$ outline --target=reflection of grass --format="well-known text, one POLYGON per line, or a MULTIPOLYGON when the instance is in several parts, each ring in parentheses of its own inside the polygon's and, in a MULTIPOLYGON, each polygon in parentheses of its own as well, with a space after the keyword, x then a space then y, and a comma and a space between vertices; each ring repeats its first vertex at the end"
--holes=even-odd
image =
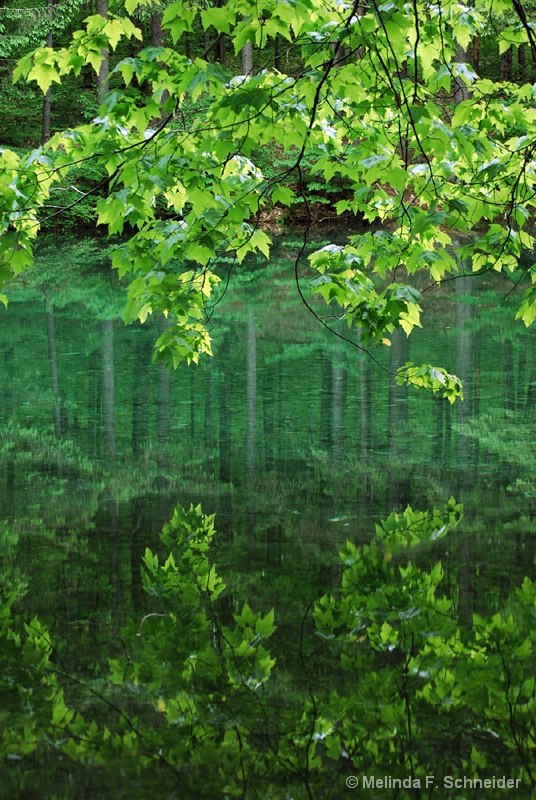
POLYGON ((536 461, 533 444, 535 435, 534 425, 527 421, 522 421, 517 413, 500 410, 500 415, 486 414, 462 424, 455 426, 458 432, 479 442, 482 447, 499 456, 501 461, 497 463, 497 469, 503 471, 505 466, 508 465, 529 470, 534 474, 536 470, 536 461))
POLYGON ((59 250, 53 241, 46 238, 36 254, 35 266, 31 269, 26 270, 10 283, 8 290, 9 301, 41 299, 46 292, 47 301, 56 309, 80 305, 96 319, 108 319, 120 317, 126 300, 125 292, 120 286, 115 272, 111 270, 111 254, 113 246, 97 238, 88 238, 81 241, 67 240, 59 250))

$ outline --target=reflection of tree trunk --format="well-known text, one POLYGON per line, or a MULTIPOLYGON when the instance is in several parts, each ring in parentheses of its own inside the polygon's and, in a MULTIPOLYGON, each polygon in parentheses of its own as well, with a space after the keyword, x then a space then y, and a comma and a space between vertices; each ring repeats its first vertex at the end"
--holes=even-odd
POLYGON ((204 423, 205 445, 212 463, 215 447, 215 390, 214 367, 214 360, 209 358, 208 365, 209 376, 208 387, 205 399, 205 418, 204 423))
POLYGON ((149 442, 150 404, 150 356, 152 347, 150 342, 140 332, 136 340, 136 356, 133 362, 132 385, 132 449, 135 457, 139 457, 145 452, 149 442))
MULTIPOLYGON (((170 422, 171 416, 171 375, 163 364, 159 364, 157 368, 158 372, 157 383, 157 441, 158 445, 157 456, 157 463, 160 469, 164 470, 170 466, 171 454, 170 422)), ((169 505, 165 492, 161 491, 158 496, 156 513, 159 525, 162 526, 167 520, 169 512, 169 505)), ((170 320, 162 315, 159 324, 159 331, 161 335, 171 324, 170 320)), ((161 490, 165 484, 165 478, 159 474, 158 485, 161 490)))
POLYGON ((526 378, 527 352, 529 345, 529 336, 524 332, 519 353, 517 385, 517 400, 516 409, 518 413, 523 412, 526 400, 526 378))
POLYGON ((115 470, 116 452, 116 432, 115 399, 114 354, 113 329, 113 320, 102 320, 102 327, 103 342, 102 353, 102 401, 105 454, 110 463, 111 468, 115 470))
POLYGON ((332 367, 329 355, 323 349, 320 354, 321 372, 321 387, 320 410, 320 445, 322 449, 330 450, 332 441, 332 427, 331 423, 332 413, 332 367))
POLYGON ((275 423, 276 427, 277 447, 277 469, 278 475, 283 474, 284 448, 284 422, 283 418, 284 410, 284 380, 283 357, 283 346, 279 343, 278 352, 278 370, 277 393, 277 414, 275 423))
POLYGON ((283 559, 283 547, 282 549, 283 533, 281 522, 279 522, 266 528, 266 564, 271 565, 277 568, 283 559))
POLYGON ((372 385, 370 360, 366 357, 359 361, 360 408, 360 425, 361 451, 366 453, 370 450, 372 437, 372 385))
POLYGON ((504 411, 513 411, 516 405, 515 394, 514 366, 513 361, 513 346, 510 340, 506 339, 502 341, 501 350, 501 357, 503 368, 503 385, 504 411))
POLYGON ((371 379, 370 360, 367 356, 359 359, 359 393, 360 439, 360 462, 362 471, 359 494, 359 507, 361 516, 368 515, 370 492, 368 466, 369 452, 371 444, 372 411, 371 392, 371 379))
POLYGON ((16 472, 15 467, 15 458, 13 449, 9 449, 7 457, 6 470, 6 490, 5 503, 3 511, 5 515, 9 518, 13 517, 14 509, 15 485, 15 476, 16 472))
POLYGON ((190 439, 192 450, 194 449, 195 445, 196 423, 196 417, 195 413, 196 409, 196 369, 194 364, 191 364, 189 368, 190 372, 190 439))
POLYGON ((227 484, 231 483, 231 427, 232 419, 231 396, 231 375, 232 367, 230 361, 231 352, 230 343, 230 335, 227 334, 220 350, 220 361, 222 367, 220 393, 219 416, 219 476, 220 482, 227 484))
POLYGON ((119 513, 117 496, 113 490, 110 490, 107 497, 109 508, 108 536, 110 559, 110 582, 112 589, 112 619, 115 624, 117 634, 124 623, 124 605, 121 548, 121 540, 119 528, 119 513))
POLYGON ((435 420, 435 430, 433 440, 433 457, 435 462, 441 465, 445 464, 445 409, 448 404, 445 399, 434 393, 431 398, 433 413, 435 420))
MULTIPOLYGON (((408 404, 408 388, 406 384, 401 386, 391 380, 389 386, 388 419, 389 479, 388 508, 392 510, 405 507, 410 501, 410 495, 411 477, 409 471, 409 466, 406 462, 408 451, 409 419, 408 404)), ((391 336, 390 361, 390 369, 394 372, 409 360, 409 341, 405 333, 401 329, 396 329, 391 336)))
POLYGON ((255 527, 255 488, 256 466, 256 416, 257 404, 256 400, 257 386, 257 366, 255 316, 253 310, 250 310, 247 323, 246 379, 247 383, 246 396, 246 459, 247 481, 247 535, 253 535, 255 527))
POLYGON ((344 413, 346 398, 346 371, 342 361, 343 353, 339 347, 334 355, 332 370, 333 391, 332 414, 332 435, 333 447, 332 451, 334 463, 340 463, 344 455, 344 413))
MULTIPOLYGON (((455 281, 455 292, 459 299, 456 304, 456 326, 458 331, 456 345, 456 373, 463 383, 464 401, 456 403, 456 423, 466 422, 471 416, 474 391, 473 335, 468 326, 472 313, 473 305, 461 302, 461 295, 471 294, 473 282, 472 277, 455 281)), ((459 583, 459 615, 460 623, 467 628, 471 628, 474 605, 474 576, 472 539, 466 535, 461 541, 459 583)), ((456 452, 458 499, 463 500, 463 493, 466 488, 474 485, 474 476, 471 439, 459 431, 456 435, 456 452)))
POLYGON ((88 452, 98 458, 101 451, 101 392, 102 388, 101 373, 102 354, 97 348, 89 354, 87 361, 87 370, 89 379, 88 384, 87 412, 88 416, 88 452))
MULTIPOLYGON (((11 447, 5 455, 6 459, 6 489, 5 498, 3 499, 1 512, 3 516, 11 517, 13 511, 14 495, 15 472, 14 453, 11 447)), ((8 422, 13 412, 13 390, 11 381, 5 381, 3 388, 3 410, 4 414, 3 418, 4 422, 8 422)), ((4 369, 6 375, 12 375, 14 363, 14 352, 12 348, 6 348, 4 351, 4 369)))
MULTIPOLYGON (((458 331, 456 343, 456 373, 463 383, 464 401, 456 403, 456 423, 464 423, 472 416, 473 391, 474 387, 473 350, 472 332, 467 328, 472 315, 472 304, 461 302, 461 296, 465 294, 471 294, 473 281, 472 277, 455 281, 455 291, 458 298, 456 305, 456 326, 458 331)), ((464 486, 472 471, 471 456, 471 441, 468 437, 458 433, 456 437, 457 464, 458 480, 459 486, 464 486)))
MULTIPOLYGON (((157 393, 157 440, 160 451, 164 448, 169 447, 170 429, 170 401, 171 381, 170 374, 163 364, 158 364, 158 370, 157 393)), ((159 330, 161 335, 168 328, 170 324, 169 320, 162 316, 160 320, 159 330)), ((158 457, 162 459, 162 452, 160 452, 158 457)))
POLYGON ((438 394, 434 394, 431 398, 433 409, 433 415, 435 419, 435 429, 433 441, 433 458, 435 462, 441 465, 449 465, 451 461, 452 431, 452 425, 451 404, 438 394))
POLYGON ((273 472, 275 465, 274 438, 275 438, 274 413, 274 371, 271 366, 264 371, 262 394, 263 402, 263 418, 265 471, 269 473, 273 472))
POLYGON ((536 406, 536 343, 534 337, 530 337, 531 347, 531 364, 528 385, 526 392, 525 413, 527 416, 532 412, 536 406))
POLYGON ((152 507, 147 497, 136 495, 130 500, 131 516, 131 521, 129 529, 130 573, 130 593, 134 612, 140 612, 144 607, 145 593, 142 589, 140 578, 140 566, 145 551, 147 536, 152 532, 150 522, 152 515, 152 507))
POLYGON ((59 440, 62 436, 61 409, 57 362, 53 306, 45 297, 45 312, 47 332, 49 361, 53 396, 53 412, 55 436, 59 440))

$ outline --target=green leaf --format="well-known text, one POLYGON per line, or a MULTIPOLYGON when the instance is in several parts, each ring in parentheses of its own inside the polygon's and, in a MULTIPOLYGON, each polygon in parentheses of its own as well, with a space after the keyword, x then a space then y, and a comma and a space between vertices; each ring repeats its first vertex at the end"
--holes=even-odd
POLYGON ((257 634, 264 638, 268 638, 273 634, 277 627, 274 624, 274 609, 271 609, 265 616, 264 618, 258 617, 255 623, 255 629, 257 634))

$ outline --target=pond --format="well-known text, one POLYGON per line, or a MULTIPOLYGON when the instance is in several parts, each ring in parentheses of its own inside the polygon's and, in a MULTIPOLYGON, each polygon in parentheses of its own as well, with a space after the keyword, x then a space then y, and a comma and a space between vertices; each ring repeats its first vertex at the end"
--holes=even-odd
MULTIPOLYGON (((12 291, 8 311, 0 317, 3 392, 0 484, 1 592, 13 596, 17 620, 40 619, 53 645, 48 668, 56 681, 39 706, 34 685, 8 704, 5 717, 6 798, 307 797, 359 797, 504 797, 517 779, 516 797, 531 798, 535 784, 534 604, 536 475, 533 443, 536 420, 536 351, 533 332, 514 320, 517 298, 493 278, 456 280, 425 296, 424 331, 393 336, 392 346, 373 353, 389 371, 408 361, 438 364, 463 378, 465 402, 457 404, 399 385, 361 350, 323 330, 300 301, 292 282, 293 245, 282 241, 270 266, 251 264, 236 276, 211 314, 215 357, 171 374, 151 363, 152 347, 165 320, 125 328, 119 317, 124 296, 103 265, 98 243, 44 257, 40 272, 12 291), (157 573, 143 585, 139 574, 146 549, 164 554, 177 545, 157 538, 178 503, 216 516, 210 558, 227 585, 218 614, 228 627, 237 616, 263 640, 272 632, 265 616, 273 607, 277 629, 263 646, 277 658, 275 684, 262 695, 262 715, 276 711, 259 734, 258 719, 240 717, 239 688, 234 709, 211 738, 193 733, 202 715, 192 717, 183 750, 167 754, 163 742, 140 748, 151 763, 136 765, 131 740, 108 750, 96 733, 94 749, 81 748, 91 737, 55 710, 56 739, 41 717, 63 689, 68 707, 117 733, 117 708, 129 708, 152 731, 165 727, 150 716, 160 711, 169 726, 184 727, 184 713, 171 715, 171 680, 158 672, 159 647, 179 632, 152 630, 153 617, 178 615, 150 605, 162 587, 157 573), (153 656, 137 653, 141 666, 134 679, 125 675, 137 658, 130 636, 143 642, 140 619, 153 656), (454 497, 449 509, 430 521, 402 515, 407 506, 425 513, 454 497), (128 665, 115 683, 133 691, 127 699, 107 678, 109 658, 128 665), (237 734, 240 751, 221 756, 231 730, 237 734), (210 778, 201 783, 198 772, 208 757, 210 778), (269 778, 271 753, 281 771, 269 778), (146 754, 164 752, 160 767, 146 754), (78 261, 86 265, 85 278, 76 278, 78 261), (71 271, 64 280, 61 270, 69 260, 71 271), (388 518, 383 535, 375 527, 388 518), (443 615, 446 633, 436 629, 443 615)), ((259 686, 273 678, 262 653, 251 652, 259 686)), ((209 692, 198 673, 193 696, 209 692)), ((15 679, 7 677, 2 690, 12 692, 15 679)), ((218 714, 214 683, 209 705, 218 714)))

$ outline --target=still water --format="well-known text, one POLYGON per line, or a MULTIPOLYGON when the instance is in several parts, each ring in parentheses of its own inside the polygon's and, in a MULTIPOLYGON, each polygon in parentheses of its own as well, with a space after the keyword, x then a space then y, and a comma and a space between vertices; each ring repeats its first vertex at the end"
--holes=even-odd
MULTIPOLYGON (((122 294, 106 273, 95 269, 82 288, 59 283, 25 286, 13 292, 8 311, 0 316, 2 408, 0 487, 1 591, 19 593, 18 607, 27 618, 36 615, 47 625, 70 672, 89 680, 121 649, 121 630, 127 619, 144 614, 147 601, 140 582, 140 561, 177 505, 201 504, 205 513, 216 513, 218 570, 232 575, 232 597, 246 598, 253 607, 274 610, 279 623, 278 646, 289 671, 300 669, 292 655, 305 611, 338 573, 338 552, 346 541, 369 543, 377 522, 409 505, 426 510, 453 497, 465 506, 462 523, 447 538, 422 549, 421 561, 442 559, 446 584, 463 594, 462 618, 494 612, 527 575, 534 580, 536 551, 534 430, 536 421, 536 351, 533 332, 514 320, 517 297, 492 281, 456 280, 426 299, 423 332, 394 335, 391 349, 374 353, 389 370, 409 361, 441 365, 463 378, 465 401, 453 405, 430 394, 399 386, 362 352, 323 331, 300 301, 289 278, 291 253, 282 246, 271 269, 252 268, 233 283, 212 314, 214 358, 169 374, 151 363, 152 346, 163 323, 157 320, 126 328, 120 320, 122 294)), ((41 793, 42 768, 8 764, 5 798, 82 797, 135 797, 126 777, 113 788, 84 788, 88 770, 74 776, 63 760, 52 771, 57 790, 41 793)), ((406 796, 384 789, 366 796, 390 798, 406 796)), ((178 796, 145 789, 143 797, 178 796)), ((478 797, 479 791, 436 796, 478 797)), ((529 786, 514 796, 531 797, 529 786)))

